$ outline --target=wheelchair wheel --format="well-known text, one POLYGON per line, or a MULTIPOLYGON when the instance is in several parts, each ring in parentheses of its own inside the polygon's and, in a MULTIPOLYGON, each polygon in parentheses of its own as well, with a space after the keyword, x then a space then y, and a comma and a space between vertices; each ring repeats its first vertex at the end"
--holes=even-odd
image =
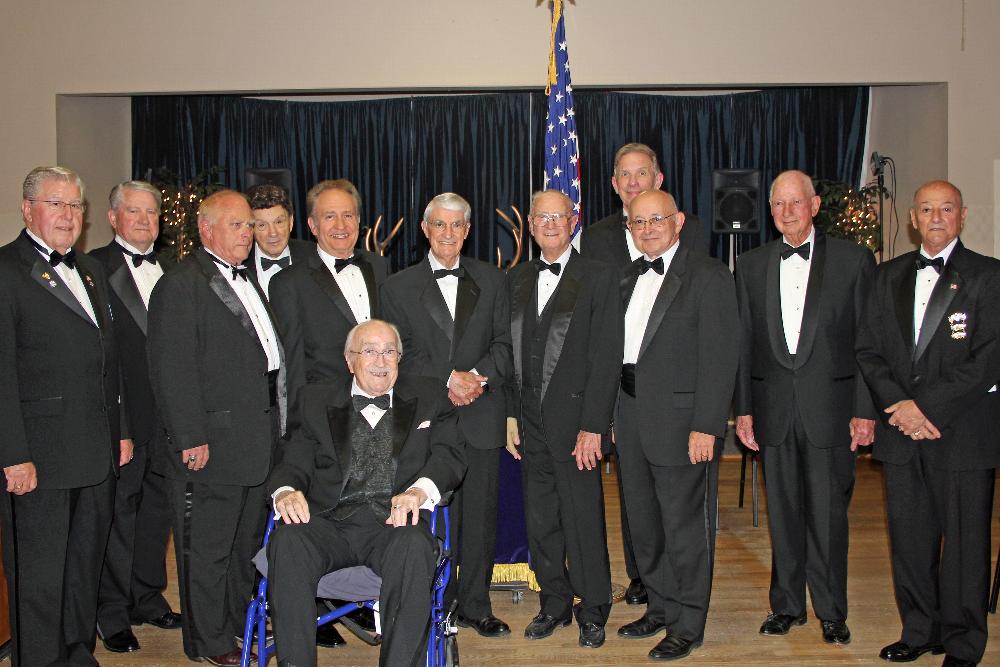
POLYGON ((459 667, 459 656, 457 635, 450 635, 446 638, 445 645, 445 663, 446 667, 459 667))

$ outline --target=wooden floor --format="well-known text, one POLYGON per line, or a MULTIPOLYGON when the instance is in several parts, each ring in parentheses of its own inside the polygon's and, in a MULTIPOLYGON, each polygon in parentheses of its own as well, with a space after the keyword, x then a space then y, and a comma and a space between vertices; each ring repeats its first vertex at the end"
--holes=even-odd
MULTIPOLYGON (((770 555, 766 523, 766 503, 761 493, 761 528, 752 527, 748 484, 746 507, 738 509, 739 458, 727 458, 722 463, 720 487, 720 522, 713 596, 704 645, 682 664, 707 665, 885 665, 876 655, 881 647, 899 638, 900 626, 892 594, 881 471, 879 465, 865 458, 859 460, 857 482, 852 506, 849 599, 853 642, 847 646, 830 646, 821 641, 818 621, 810 614, 809 622, 784 637, 763 637, 757 631, 767 611, 770 555)), ((513 627, 511 638, 487 640, 466 629, 458 637, 463 666, 492 665, 514 666, 543 665, 630 665, 650 662, 645 655, 659 639, 625 640, 616 636, 617 627, 641 616, 642 608, 615 604, 608 623, 608 642, 598 651, 578 648, 576 626, 560 629, 549 639, 530 642, 522 638, 523 628, 538 609, 537 595, 529 592, 521 604, 514 604, 509 593, 493 592, 493 611, 513 627)), ((190 664, 182 653, 180 632, 167 632, 145 625, 134 629, 143 649, 133 654, 110 654, 99 645, 97 657, 103 666, 181 666, 190 664)), ((627 585, 622 556, 617 491, 612 473, 604 477, 613 582, 627 585)), ((319 665, 358 666, 377 665, 377 648, 369 648, 345 631, 349 646, 339 649, 320 649, 319 665)), ((982 665, 1000 665, 1000 639, 991 640, 982 665)), ((176 577, 172 570, 168 598, 177 610, 176 577)), ((1000 616, 990 616, 990 633, 996 635, 1000 629, 1000 616)), ((939 665, 942 658, 926 656, 915 665, 939 665)), ((994 526, 994 554, 1000 532, 994 526)), ((172 557, 167 563, 173 571, 172 557)))

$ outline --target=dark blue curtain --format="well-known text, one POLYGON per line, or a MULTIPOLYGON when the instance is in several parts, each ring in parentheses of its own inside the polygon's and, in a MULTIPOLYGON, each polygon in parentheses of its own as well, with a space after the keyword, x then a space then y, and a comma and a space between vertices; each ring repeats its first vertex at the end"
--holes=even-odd
MULTIPOLYGON (((494 208, 510 213, 512 203, 525 214, 531 191, 539 185, 545 101, 541 91, 422 97, 348 102, 273 101, 227 96, 150 96, 133 98, 133 175, 142 179, 149 169, 167 168, 184 181, 211 167, 222 167, 221 184, 240 189, 246 167, 286 167, 292 169, 297 237, 307 237, 305 193, 318 179, 343 177, 353 180, 363 195, 362 217, 369 226, 381 214, 384 228, 404 216, 407 222, 388 254, 396 270, 422 259, 427 247, 418 225, 425 203, 436 193, 449 190, 461 193, 472 203, 474 226, 465 253, 492 262, 498 245, 508 257, 513 243, 494 208)), ((717 167, 761 169, 765 187, 778 172, 794 167, 818 177, 853 183, 862 168, 869 89, 860 86, 773 89, 725 95, 689 96, 614 93, 594 90, 574 91, 582 162, 584 224, 594 222, 621 205, 610 185, 614 151, 629 140, 647 143, 657 151, 666 177, 664 187, 674 193, 682 209, 699 216, 714 255, 725 256, 729 237, 711 234, 712 199, 711 172, 717 167)), ((770 239, 774 232, 769 220, 758 235, 739 237, 741 251, 770 239)))

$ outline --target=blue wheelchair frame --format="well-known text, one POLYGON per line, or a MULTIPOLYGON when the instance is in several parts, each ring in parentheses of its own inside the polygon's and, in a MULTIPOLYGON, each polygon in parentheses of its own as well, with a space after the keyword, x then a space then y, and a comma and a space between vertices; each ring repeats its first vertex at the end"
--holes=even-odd
MULTIPOLYGON (((437 536, 438 517, 441 516, 444 527, 444 535, 432 586, 432 600, 430 612, 430 630, 427 644, 426 667, 457 667, 458 659, 456 629, 451 620, 453 609, 444 609, 444 593, 451 575, 449 508, 440 506, 431 511, 430 528, 432 535, 437 536)), ((266 629, 269 607, 267 599, 267 578, 262 576, 256 594, 248 605, 244 632, 241 667, 250 667, 254 632, 257 638, 257 663, 259 667, 264 667, 276 651, 275 644, 267 644, 266 629)), ((317 617, 317 626, 339 618, 362 607, 373 609, 378 600, 370 599, 346 604, 317 617)), ((270 512, 263 542, 265 550, 275 524, 274 513, 270 512)), ((303 603, 313 604, 311 600, 303 603)))

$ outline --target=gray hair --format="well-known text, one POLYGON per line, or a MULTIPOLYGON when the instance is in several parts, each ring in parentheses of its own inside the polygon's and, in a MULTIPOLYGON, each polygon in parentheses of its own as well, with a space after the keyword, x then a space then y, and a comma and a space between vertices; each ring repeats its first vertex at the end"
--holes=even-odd
POLYGON ((79 175, 71 169, 59 166, 41 166, 31 170, 24 180, 22 187, 22 199, 33 199, 37 198, 44 182, 50 180, 61 180, 73 183, 79 188, 81 200, 85 195, 85 186, 79 175))
POLYGON ((151 194, 156 202, 156 207, 158 211, 162 206, 162 194, 160 190, 146 181, 131 180, 120 183, 113 187, 109 195, 109 205, 112 210, 118 210, 123 204, 125 191, 139 191, 151 194))
POLYGON ((386 321, 377 319, 372 319, 356 325, 350 330, 345 341, 344 352, 345 356, 351 353, 357 334, 363 329, 371 325, 378 324, 386 326, 393 332, 396 342, 397 355, 401 360, 403 353, 403 349, 400 332, 395 325, 386 321))
POLYGON ((344 192, 352 197, 356 210, 356 214, 360 217, 362 204, 360 194, 356 187, 351 181, 341 178, 342 179, 324 180, 318 183, 308 190, 306 197, 306 203, 309 216, 313 215, 316 203, 319 197, 325 192, 332 190, 336 190, 344 192))
POLYGON ((433 197, 425 208, 423 215, 423 221, 427 222, 434 208, 440 208, 463 213, 464 220, 467 224, 471 218, 471 206, 464 198, 457 194, 452 192, 446 192, 433 197))
POLYGON ((645 144, 634 142, 623 145, 618 149, 614 157, 613 172, 616 176, 618 173, 618 165, 621 159, 626 155, 632 153, 639 153, 647 156, 651 161, 654 174, 661 174, 656 153, 652 148, 645 144))
POLYGON ((575 215, 574 206, 572 200, 563 191, 556 189, 548 189, 534 192, 531 197, 529 211, 529 215, 534 214, 536 206, 536 201, 542 196, 548 194, 558 194, 564 201, 570 216, 575 215))
POLYGON ((784 178, 796 177, 800 179, 803 185, 807 197, 812 199, 816 194, 812 179, 809 175, 799 170, 787 170, 778 174, 772 182, 769 191, 769 202, 773 199, 773 195, 776 184, 784 178))

